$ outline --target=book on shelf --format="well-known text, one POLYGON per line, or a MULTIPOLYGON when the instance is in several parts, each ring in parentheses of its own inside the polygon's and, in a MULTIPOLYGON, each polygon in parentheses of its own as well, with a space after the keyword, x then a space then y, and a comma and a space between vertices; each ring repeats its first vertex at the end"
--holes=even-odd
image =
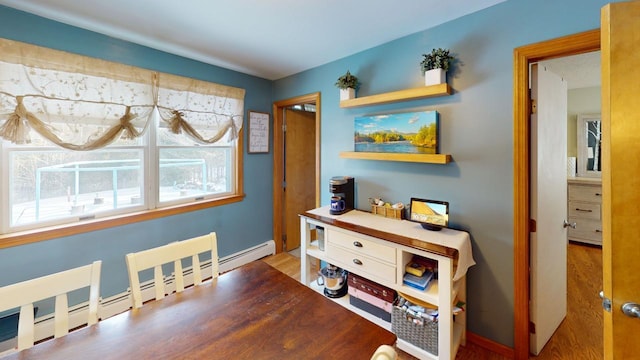
POLYGON ((418 255, 413 255, 412 259, 411 260, 407 266, 411 264, 415 264, 419 267, 423 267, 427 270, 432 272, 437 275, 437 261, 433 259, 426 258, 418 255))
POLYGON ((403 277, 403 284, 421 290, 425 290, 429 285, 429 284, 433 278, 433 272, 429 271, 425 271, 421 276, 417 276, 411 273, 405 273, 403 277))
POLYGON ((405 270, 406 272, 419 277, 423 275, 426 270, 425 266, 417 262, 413 261, 411 261, 405 266, 405 270))

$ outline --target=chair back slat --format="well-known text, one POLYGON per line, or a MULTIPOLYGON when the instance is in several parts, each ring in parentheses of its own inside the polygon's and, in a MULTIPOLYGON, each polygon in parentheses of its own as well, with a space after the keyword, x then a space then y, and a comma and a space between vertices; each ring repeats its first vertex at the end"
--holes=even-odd
POLYGON ((18 349, 20 350, 28 348, 33 346, 35 334, 34 327, 34 308, 32 303, 31 303, 21 306, 20 315, 18 325, 18 349))
POLYGON ((55 317, 58 321, 55 321, 55 328, 54 337, 60 337, 68 334, 69 324, 69 319, 68 298, 66 293, 56 296, 55 307, 55 317))
POLYGON ((98 310, 100 299, 99 288, 100 290, 101 261, 95 261, 91 264, 10 285, 0 288, 0 312, 20 307, 20 313, 18 325, 18 351, 33 346, 34 340, 34 310, 33 303, 39 301, 55 297, 54 328, 54 337, 65 336, 69 331, 69 313, 67 293, 76 290, 89 287, 89 311, 87 325, 95 324, 98 320, 98 310))
POLYGON ((154 269, 154 280, 155 298, 158 300, 164 297, 166 291, 165 290, 165 283, 161 265, 157 265, 153 267, 154 269))
MULTIPOLYGON (((176 288, 176 292, 182 292, 184 289, 184 278, 183 273, 182 262, 179 258, 178 260, 174 261, 174 279, 176 288)), ((192 268, 196 265, 194 264, 193 264, 192 268)))
POLYGON ((176 292, 182 292, 184 289, 184 280, 182 263, 182 259, 188 258, 192 258, 192 268, 194 280, 194 285, 199 285, 202 281, 202 277, 200 267, 199 254, 204 253, 209 253, 211 257, 212 269, 212 275, 214 278, 218 276, 218 258, 216 233, 213 232, 209 234, 185 240, 174 242, 154 248, 127 254, 126 259, 130 282, 132 302, 134 308, 138 308, 142 306, 143 301, 139 275, 139 272, 147 269, 154 268, 154 277, 155 297, 156 301, 161 299, 168 293, 165 289, 164 276, 162 273, 162 264, 173 263, 174 269, 174 277, 176 292))
POLYGON ((195 255, 192 258, 193 269, 192 274, 193 272, 193 277, 194 285, 198 285, 201 284, 202 280, 201 266, 200 265, 199 256, 195 255))

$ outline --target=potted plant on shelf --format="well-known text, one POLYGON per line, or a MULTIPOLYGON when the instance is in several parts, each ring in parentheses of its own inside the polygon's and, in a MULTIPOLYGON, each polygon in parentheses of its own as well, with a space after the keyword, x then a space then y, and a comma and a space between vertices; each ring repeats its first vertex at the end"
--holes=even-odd
POLYGON ((358 81, 357 77, 351 74, 348 70, 344 75, 340 76, 335 84, 340 90, 340 101, 344 100, 351 99, 355 98, 355 92, 358 85, 358 81))
POLYGON ((423 59, 420 64, 421 70, 423 71, 425 78, 425 85, 429 86, 430 85, 441 84, 446 82, 446 73, 455 57, 451 55, 449 49, 437 48, 439 49, 432 49, 432 52, 428 54, 423 54, 423 59))

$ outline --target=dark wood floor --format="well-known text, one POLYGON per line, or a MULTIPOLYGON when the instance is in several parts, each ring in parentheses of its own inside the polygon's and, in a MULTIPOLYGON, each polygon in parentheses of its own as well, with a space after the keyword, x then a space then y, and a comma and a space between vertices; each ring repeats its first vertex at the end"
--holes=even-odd
MULTIPOLYGON (((568 280, 568 303, 567 316, 539 356, 531 356, 530 359, 543 360, 559 359, 594 360, 603 358, 603 339, 602 330, 603 326, 602 309, 598 294, 602 287, 602 252, 600 247, 586 245, 570 242, 568 250, 567 274, 568 280)), ((268 263, 288 275, 298 280, 300 279, 300 259, 287 253, 282 253, 263 259, 268 263)), ((492 352, 468 341, 466 346, 460 348, 455 359, 464 360, 506 360, 510 358, 492 352)), ((417 359, 410 355, 398 350, 400 360, 412 360, 417 359)))

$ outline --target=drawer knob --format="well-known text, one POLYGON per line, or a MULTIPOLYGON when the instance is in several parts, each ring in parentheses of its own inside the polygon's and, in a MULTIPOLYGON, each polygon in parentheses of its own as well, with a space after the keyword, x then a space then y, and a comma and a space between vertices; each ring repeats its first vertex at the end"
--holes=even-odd
POLYGON ((595 193, 595 196, 601 196, 601 193, 595 193))
POLYGON ((362 265, 363 264, 362 261, 356 258, 357 259, 353 259, 353 263, 354 263, 358 265, 362 265))
POLYGON ((577 208, 574 210, 584 212, 592 212, 592 210, 590 209, 583 209, 577 208))
POLYGON ((363 247, 362 243, 361 243, 358 241, 354 241, 353 244, 356 247, 362 248, 363 247))

